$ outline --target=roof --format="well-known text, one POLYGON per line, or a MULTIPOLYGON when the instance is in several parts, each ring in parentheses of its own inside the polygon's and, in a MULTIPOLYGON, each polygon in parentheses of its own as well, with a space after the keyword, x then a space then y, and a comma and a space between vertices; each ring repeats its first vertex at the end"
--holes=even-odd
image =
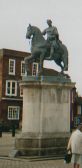
POLYGON ((28 52, 19 51, 15 50, 7 49, 2 48, 4 49, 0 49, 0 55, 2 55, 15 56, 25 57, 29 55, 31 54, 28 52))

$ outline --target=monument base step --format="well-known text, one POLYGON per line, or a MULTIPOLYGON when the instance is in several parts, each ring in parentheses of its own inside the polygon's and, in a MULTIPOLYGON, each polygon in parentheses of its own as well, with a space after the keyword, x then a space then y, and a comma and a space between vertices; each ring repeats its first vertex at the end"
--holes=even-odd
POLYGON ((27 156, 30 157, 28 156, 32 157, 33 156, 38 157, 36 156, 41 157, 53 157, 51 156, 58 157, 63 157, 66 152, 67 145, 69 136, 68 137, 66 133, 66 137, 65 135, 63 136, 52 137, 50 138, 51 137, 47 138, 49 137, 43 138, 37 138, 33 137, 35 138, 31 137, 33 138, 29 137, 29 138, 24 137, 16 138, 15 143, 15 149, 16 149, 18 154, 16 155, 23 156, 27 156))

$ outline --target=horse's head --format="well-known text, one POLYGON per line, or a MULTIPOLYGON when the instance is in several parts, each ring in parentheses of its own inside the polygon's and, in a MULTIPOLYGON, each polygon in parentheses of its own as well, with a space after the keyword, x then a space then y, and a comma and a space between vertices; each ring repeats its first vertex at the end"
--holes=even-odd
POLYGON ((40 46, 45 46, 46 41, 43 36, 42 33, 38 27, 34 26, 31 26, 29 23, 29 26, 27 28, 26 38, 29 39, 31 39, 31 47, 33 48, 34 47, 38 47, 38 50, 40 46))
POLYGON ((38 39, 41 38, 39 39, 43 38, 42 34, 39 28, 35 26, 31 26, 31 24, 29 24, 29 26, 27 28, 26 38, 30 39, 32 35, 33 36, 38 37, 38 39))
POLYGON ((27 28, 26 38, 30 39, 33 34, 32 26, 29 24, 29 26, 27 28))

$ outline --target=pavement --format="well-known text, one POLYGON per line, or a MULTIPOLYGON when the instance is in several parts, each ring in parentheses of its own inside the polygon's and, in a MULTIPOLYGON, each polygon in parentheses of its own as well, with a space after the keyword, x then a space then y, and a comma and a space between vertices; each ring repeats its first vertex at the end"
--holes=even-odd
POLYGON ((26 158, 28 157, 24 158, 23 157, 21 158, 22 157, 17 158, 13 158, 9 157, 9 153, 11 152, 14 147, 15 138, 16 137, 20 134, 18 133, 17 132, 15 137, 14 136, 13 138, 11 133, 4 133, 3 133, 1 138, 0 136, 0 168, 72 168, 72 164, 71 163, 69 164, 64 163, 64 159, 52 157, 53 158, 43 158, 45 157, 41 158, 37 159, 38 158, 28 158, 30 157, 26 158))

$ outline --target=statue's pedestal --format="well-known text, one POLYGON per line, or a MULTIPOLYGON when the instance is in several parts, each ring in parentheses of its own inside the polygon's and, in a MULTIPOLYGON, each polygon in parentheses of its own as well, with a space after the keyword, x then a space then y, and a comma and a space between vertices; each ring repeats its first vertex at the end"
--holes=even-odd
POLYGON ((76 85, 69 80, 61 81, 62 80, 57 80, 53 77, 40 77, 39 79, 35 78, 35 79, 28 77, 27 79, 23 79, 23 81, 19 84, 23 86, 23 114, 22 129, 22 133, 20 137, 16 139, 15 144, 16 150, 20 151, 21 155, 33 156, 50 155, 62 155, 65 151, 65 149, 69 135, 70 131, 70 93, 71 89, 76 85))

